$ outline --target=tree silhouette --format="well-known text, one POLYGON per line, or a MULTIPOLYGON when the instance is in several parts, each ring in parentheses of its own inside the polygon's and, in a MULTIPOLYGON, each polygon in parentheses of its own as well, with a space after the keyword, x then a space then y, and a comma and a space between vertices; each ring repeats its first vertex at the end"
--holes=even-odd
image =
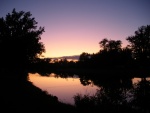
POLYGON ((106 51, 104 50, 108 51, 117 50, 117 51, 121 49, 121 44, 123 43, 119 40, 109 40, 106 38, 103 39, 103 40, 99 42, 100 46, 101 48, 102 46, 102 50, 103 50, 106 51))
POLYGON ((143 77, 140 79, 142 80, 137 83, 135 85, 134 83, 133 92, 134 97, 132 101, 134 107, 135 106, 136 106, 140 112, 141 113, 146 113, 150 112, 150 95, 149 97, 150 93, 150 81, 148 80, 144 77, 143 77))
POLYGON ((116 40, 110 40, 108 44, 108 50, 117 50, 117 51, 121 49, 121 41, 120 40, 114 41, 116 40))
POLYGON ((107 46, 108 40, 109 39, 105 38, 99 42, 100 46, 103 50, 107 50, 107 46))
POLYGON ((122 60, 121 49, 122 51, 121 46, 122 42, 119 40, 110 40, 112 39, 108 40, 107 38, 105 38, 99 42, 101 49, 98 54, 99 54, 97 58, 98 58, 97 62, 100 62, 102 66, 103 64, 104 68, 106 65, 108 68, 108 64, 110 66, 111 64, 111 66, 115 64, 116 65, 120 65, 121 61, 122 63, 122 60))
POLYGON ((142 61, 150 59, 150 25, 146 25, 148 26, 143 26, 139 27, 137 31, 135 31, 135 35, 134 36, 130 36, 126 38, 128 39, 125 40, 129 41, 132 51, 133 55, 134 58, 138 60, 142 61))
POLYGON ((41 41, 40 43, 41 35, 44 31, 44 27, 41 27, 37 28, 38 21, 37 23, 35 20, 35 18, 31 18, 32 14, 29 12, 20 11, 18 12, 14 9, 12 10, 12 14, 8 13, 5 18, 0 18, 0 53, 1 51, 0 60, 0 61, 3 67, 5 65, 8 66, 25 66, 30 63, 33 63, 44 51, 45 53, 45 48, 43 43, 41 41))
POLYGON ((90 59, 90 54, 85 52, 83 52, 79 57, 79 61, 83 61, 84 62, 90 59))

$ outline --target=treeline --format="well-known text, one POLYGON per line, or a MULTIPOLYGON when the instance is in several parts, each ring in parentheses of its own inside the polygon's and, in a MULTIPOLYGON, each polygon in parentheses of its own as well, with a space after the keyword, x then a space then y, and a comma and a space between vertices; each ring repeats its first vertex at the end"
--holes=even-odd
POLYGON ((133 67, 131 68, 136 68, 144 66, 145 67, 149 67, 150 61, 150 25, 146 25, 148 26, 143 26, 139 27, 137 31, 134 32, 136 33, 132 36, 127 37, 126 39, 129 43, 130 44, 125 47, 122 47, 122 41, 120 40, 113 40, 106 38, 102 39, 99 43, 100 47, 100 50, 96 53, 91 54, 84 52, 81 54, 80 55, 79 60, 76 62, 71 61, 67 61, 67 59, 63 59, 54 61, 53 63, 48 63, 52 60, 50 59, 48 59, 40 60, 39 64, 41 65, 45 63, 48 67, 55 68, 66 68, 70 67, 81 68, 111 68, 116 67, 120 68, 124 67, 128 68, 133 67))
POLYGON ((149 66, 150 60, 150 25, 142 26, 140 27, 136 30, 134 35, 132 36, 127 37, 126 40, 130 43, 126 47, 122 48, 122 41, 120 40, 113 40, 105 38, 103 39, 99 42, 100 48, 100 50, 96 53, 91 54, 84 52, 80 54, 79 61, 77 62, 69 61, 66 59, 62 59, 51 64, 51 60, 52 59, 48 58, 41 59, 42 53, 46 51, 44 45, 41 41, 40 43, 41 38, 41 34, 42 35, 44 31, 44 27, 37 27, 37 23, 31 13, 29 12, 20 11, 18 12, 14 9, 13 8, 12 13, 8 13, 5 18, 0 18, 0 50, 2 54, 0 56, 0 67, 3 68, 13 68, 11 67, 21 68, 19 67, 25 68, 34 66, 38 67, 57 68, 66 68, 70 67, 75 68, 105 68, 112 67, 133 66, 131 67, 140 66, 149 66))
POLYGON ((94 54, 90 54, 86 53, 85 52, 80 55, 79 61, 81 65, 95 67, 99 66, 103 67, 112 66, 128 66, 130 65, 135 66, 139 65, 140 66, 149 66, 150 60, 150 25, 146 25, 148 26, 143 26, 139 27, 137 31, 135 31, 135 35, 134 36, 130 36, 127 38, 126 39, 129 43, 130 44, 123 48, 122 47, 122 42, 119 40, 109 40, 106 38, 105 38, 99 42, 101 49, 98 53, 94 54))

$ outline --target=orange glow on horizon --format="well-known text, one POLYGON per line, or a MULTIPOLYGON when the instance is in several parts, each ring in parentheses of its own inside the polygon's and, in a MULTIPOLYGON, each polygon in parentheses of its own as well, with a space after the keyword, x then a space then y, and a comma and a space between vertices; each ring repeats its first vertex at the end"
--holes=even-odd
MULTIPOLYGON (((73 37, 69 40, 68 41, 69 36, 66 35, 66 38, 60 38, 64 40, 63 41, 58 41, 54 39, 56 38, 52 39, 55 42, 53 42, 49 39, 48 38, 45 42, 45 40, 42 40, 45 46, 45 48, 46 52, 42 54, 45 57, 51 57, 49 58, 57 57, 68 56, 79 55, 83 53, 84 52, 91 54, 99 52, 100 48, 99 43, 103 38, 100 38, 96 37, 96 39, 92 39, 92 35, 91 38, 87 38, 87 41, 86 39, 85 41, 86 38, 82 39, 82 36, 77 36, 80 38, 78 39, 74 37, 73 37)), ((125 40, 121 40, 122 42, 122 47, 124 47, 129 43, 125 40)), ((119 40, 121 39, 117 39, 107 38, 110 39, 115 40, 119 40)), ((59 40, 59 39, 57 36, 56 39, 57 39, 59 40)), ((46 37, 44 34, 45 38, 46 40, 46 37)), ((86 37, 85 35, 84 37, 86 37)))
POLYGON ((17 11, 31 12, 32 16, 38 24, 37 23, 37 27, 44 27, 44 32, 41 36, 41 42, 44 44, 46 52, 43 53, 44 57, 50 57, 48 58, 66 56, 79 55, 85 52, 91 54, 96 53, 100 50, 99 43, 103 38, 107 38, 113 40, 121 40, 123 44, 121 45, 123 46, 127 45, 126 37, 134 35, 137 28, 143 25, 148 25, 150 22, 150 18, 149 14, 150 6, 149 8, 150 1, 146 0, 145 2, 138 0, 136 2, 131 0, 121 0, 123 1, 115 0, 112 3, 108 0, 65 0, 65 2, 62 0, 52 0, 40 1, 36 2, 36 8, 31 4, 35 4, 35 1, 27 0, 23 1, 15 0, 8 2, 3 0, 1 4, 1 9, 0 11, 1 17, 5 17, 8 13, 12 13, 11 12, 14 7, 17 11))

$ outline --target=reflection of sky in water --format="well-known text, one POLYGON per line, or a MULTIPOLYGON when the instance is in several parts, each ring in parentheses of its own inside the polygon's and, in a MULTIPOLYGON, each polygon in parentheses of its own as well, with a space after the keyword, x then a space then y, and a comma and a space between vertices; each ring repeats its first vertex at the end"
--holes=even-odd
POLYGON ((74 101, 73 96, 77 94, 78 93, 83 94, 87 94, 91 95, 95 94, 96 90, 97 92, 98 87, 93 85, 83 86, 80 82, 79 78, 76 76, 73 78, 70 77, 68 78, 55 77, 57 75, 53 74, 50 74, 50 76, 40 76, 40 75, 36 73, 37 74, 29 74, 29 80, 36 86, 42 89, 55 96, 57 96, 60 101, 71 104, 74 104, 74 101))
MULTIPOLYGON (((133 78, 132 81, 133 84, 137 83, 141 81, 141 78, 133 78)), ((146 80, 150 81, 150 77, 147 77, 146 80)))
POLYGON ((141 79, 141 78, 133 78, 132 81, 133 84, 137 83, 142 80, 141 79))

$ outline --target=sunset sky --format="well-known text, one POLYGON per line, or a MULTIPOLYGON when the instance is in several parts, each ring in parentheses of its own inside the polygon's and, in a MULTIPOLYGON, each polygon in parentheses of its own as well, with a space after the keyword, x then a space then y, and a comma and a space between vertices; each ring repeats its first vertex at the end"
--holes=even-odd
POLYGON ((134 33, 140 26, 145 25, 150 25, 150 0, 1 0, 0 5, 0 18, 5 17, 7 13, 11 13, 14 7, 18 11, 26 11, 24 12, 30 11, 32 15, 38 23, 38 26, 45 27, 45 31, 41 37, 41 42, 43 42, 45 46, 46 51, 43 55, 46 57, 55 57, 75 55, 79 55, 83 52, 91 53, 95 53, 100 50, 99 43, 103 38, 106 38, 114 40, 121 40, 124 47, 127 43, 126 38, 129 36, 134 35, 134 33))

